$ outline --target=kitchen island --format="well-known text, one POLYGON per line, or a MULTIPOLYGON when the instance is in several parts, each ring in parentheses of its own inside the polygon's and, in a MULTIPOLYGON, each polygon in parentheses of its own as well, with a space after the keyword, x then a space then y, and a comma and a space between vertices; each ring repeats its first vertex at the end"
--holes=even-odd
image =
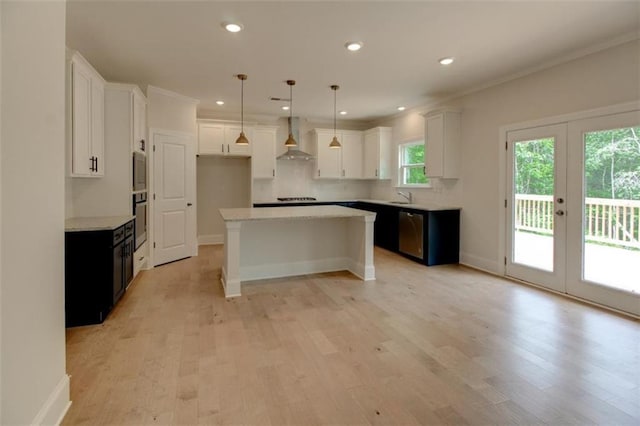
POLYGON ((321 206, 249 208, 225 208, 219 210, 225 223, 224 256, 221 278, 226 298, 241 296, 241 282, 254 280, 346 270, 366 281, 375 279, 375 270, 373 260, 373 226, 376 214, 372 212, 339 206, 321 206))

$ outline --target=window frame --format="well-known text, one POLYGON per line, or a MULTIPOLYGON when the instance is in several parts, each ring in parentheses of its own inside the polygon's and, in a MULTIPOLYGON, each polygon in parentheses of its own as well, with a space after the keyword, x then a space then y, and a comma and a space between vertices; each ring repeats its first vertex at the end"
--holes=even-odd
POLYGON ((405 177, 405 169, 421 168, 425 171, 425 163, 403 164, 404 154, 405 149, 411 146, 421 145, 425 146, 425 140, 410 140, 404 142, 398 143, 398 163, 397 188, 431 188, 432 186, 429 177, 425 176, 427 181, 426 183, 405 183, 404 179, 405 177))

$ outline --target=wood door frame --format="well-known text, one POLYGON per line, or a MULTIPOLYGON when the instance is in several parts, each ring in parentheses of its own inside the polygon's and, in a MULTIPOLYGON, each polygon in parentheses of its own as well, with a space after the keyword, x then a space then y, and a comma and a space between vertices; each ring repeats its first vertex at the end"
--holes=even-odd
MULTIPOLYGON (((154 166, 155 158, 154 139, 156 134, 187 138, 192 141, 195 153, 197 141, 197 136, 191 133, 165 129, 159 128, 149 128, 149 141, 151 142, 147 152, 147 180, 148 210, 147 214, 148 220, 147 228, 149 247, 149 256, 148 269, 155 268, 155 252, 154 248, 155 236, 155 201, 153 197, 155 190, 154 166)), ((192 256, 198 256, 197 232, 196 231, 195 242, 192 251, 192 256)), ((194 218, 197 227, 197 209, 194 207, 194 218)), ((193 206, 197 206, 196 202, 193 206)))

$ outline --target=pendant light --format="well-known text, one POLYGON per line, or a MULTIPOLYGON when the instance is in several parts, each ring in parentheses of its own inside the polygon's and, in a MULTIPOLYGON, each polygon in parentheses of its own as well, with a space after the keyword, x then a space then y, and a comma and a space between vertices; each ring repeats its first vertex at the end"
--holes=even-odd
POLYGON ((290 104, 289 111, 290 115, 289 120, 289 134, 287 139, 285 142, 285 146, 288 147, 293 147, 297 146, 297 142, 293 136, 291 127, 292 111, 293 113, 292 102, 293 99, 292 94, 292 87, 296 84, 295 80, 287 80, 286 82, 288 86, 289 84, 290 90, 290 99, 289 97, 290 104))
POLYGON ((244 108, 243 107, 243 90, 244 82, 247 78, 247 75, 243 74, 238 74, 237 77, 241 82, 241 132, 239 136, 234 143, 237 145, 248 145, 249 142, 245 135, 243 131, 243 120, 244 122, 243 112, 244 108))
POLYGON ((341 145, 337 138, 336 133, 336 92, 339 88, 339 86, 337 85, 333 85, 329 87, 334 91, 334 136, 332 140, 329 145, 329 148, 341 148, 341 145))

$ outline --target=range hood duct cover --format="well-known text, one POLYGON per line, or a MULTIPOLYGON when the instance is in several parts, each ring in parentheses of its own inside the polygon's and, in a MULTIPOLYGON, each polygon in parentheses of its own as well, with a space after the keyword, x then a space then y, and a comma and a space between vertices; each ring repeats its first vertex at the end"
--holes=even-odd
MULTIPOLYGON (((279 160, 299 160, 306 161, 311 160, 315 158, 313 155, 300 150, 295 148, 289 148, 286 152, 276 158, 279 160)), ((290 132, 298 142, 299 145, 301 140, 299 134, 299 117, 291 117, 286 120, 288 120, 288 125, 290 132)))

